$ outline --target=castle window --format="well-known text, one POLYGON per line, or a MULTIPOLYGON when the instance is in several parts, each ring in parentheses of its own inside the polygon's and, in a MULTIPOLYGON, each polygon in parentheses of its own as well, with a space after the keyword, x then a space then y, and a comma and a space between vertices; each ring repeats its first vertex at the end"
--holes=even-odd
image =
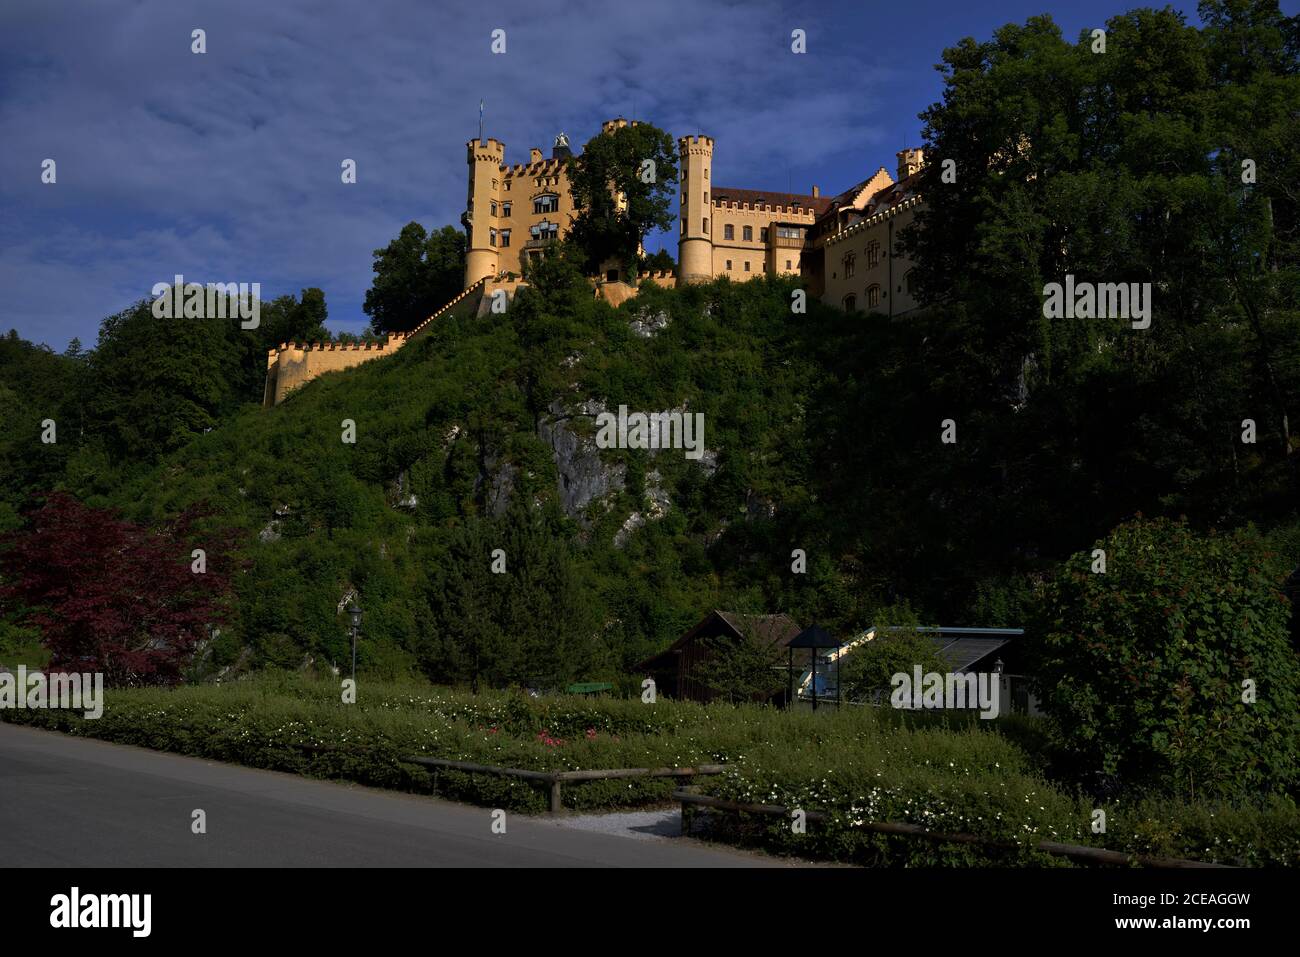
POLYGON ((558 211, 559 205, 559 196, 547 193, 534 198, 533 204, 534 214, 540 214, 558 211))
POLYGON ((867 290, 867 301, 868 307, 877 307, 880 302, 880 294, 881 290, 879 285, 872 284, 867 290))
POLYGON ((769 239, 769 228, 763 226, 760 231, 760 241, 766 243, 769 239))
POLYGON ((856 296, 851 294, 844 297, 843 302, 843 307, 846 312, 852 312, 856 311, 856 296))
POLYGON ((709 203, 709 193, 706 191, 704 194, 704 204, 707 206, 709 203))
POLYGON ((496 201, 490 201, 490 214, 494 217, 498 215, 498 205, 496 201))
POLYGON ((750 262, 745 260, 744 265, 744 269, 745 273, 750 271, 750 262))
POLYGON ((510 239, 511 229, 500 230, 499 236, 500 240, 499 245, 503 248, 508 248, 510 245, 510 239))
POLYGON ((727 271, 732 271, 732 260, 726 260, 726 265, 725 267, 727 271))
POLYGON ((743 236, 742 234, 743 241, 749 242, 753 242, 753 231, 752 226, 743 226, 743 236))
POLYGON ((489 241, 491 246, 497 246, 497 229, 489 229, 489 241))
POLYGON ((791 260, 787 259, 786 262, 785 267, 787 270, 791 270, 792 268, 791 260))
POLYGON ((530 234, 533 240, 549 240, 558 238, 558 224, 544 220, 530 228, 530 234))
POLYGON ((707 217, 703 219, 703 231, 705 234, 709 234, 709 221, 707 217))
POLYGON ((734 227, 731 223, 724 225, 724 240, 734 240, 734 227))
POLYGON ((505 217, 511 217, 512 204, 509 200, 502 203, 502 215, 505 217))
POLYGON ((852 252, 844 254, 843 261, 844 274, 846 279, 852 278, 855 272, 856 258, 852 252))
POLYGON ((868 268, 873 268, 879 264, 880 258, 880 243, 874 241, 868 244, 866 251, 867 255, 867 262, 868 268))

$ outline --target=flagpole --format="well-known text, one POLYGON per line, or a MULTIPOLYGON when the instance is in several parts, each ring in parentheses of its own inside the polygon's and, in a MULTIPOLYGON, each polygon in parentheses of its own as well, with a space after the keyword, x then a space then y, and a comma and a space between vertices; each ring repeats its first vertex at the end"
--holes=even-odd
POLYGON ((483 136, 483 117, 484 101, 480 100, 479 134, 479 141, 482 142, 483 136))

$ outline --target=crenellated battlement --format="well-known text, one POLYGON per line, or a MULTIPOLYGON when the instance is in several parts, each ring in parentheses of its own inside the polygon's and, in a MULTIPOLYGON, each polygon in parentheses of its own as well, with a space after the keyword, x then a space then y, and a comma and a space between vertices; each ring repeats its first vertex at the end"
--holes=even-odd
POLYGON ((602 121, 601 133, 608 133, 615 129, 629 127, 637 127, 641 122, 634 119, 629 121, 625 118, 620 116, 609 120, 602 121))
POLYGON ((711 154, 714 147, 714 139, 703 134, 695 136, 683 136, 678 139, 679 148, 681 152, 699 154, 707 153, 711 154))
POLYGON ((813 207, 777 205, 715 199, 710 203, 715 208, 742 211, 775 213, 812 219, 816 218, 816 211, 813 207))
POLYGON ((469 162, 494 163, 500 166, 504 163, 505 145, 493 137, 486 140, 475 139, 467 142, 467 157, 469 162))
POLYGON ((565 164, 565 160, 554 158, 548 158, 535 163, 519 164, 508 166, 503 164, 500 168, 508 177, 513 177, 525 175, 536 175, 560 170, 565 164))
POLYGON ((410 333, 390 333, 381 341, 366 341, 350 343, 337 342, 299 343, 295 341, 281 343, 279 347, 268 350, 272 359, 281 352, 310 352, 383 351, 400 346, 409 337, 410 333))

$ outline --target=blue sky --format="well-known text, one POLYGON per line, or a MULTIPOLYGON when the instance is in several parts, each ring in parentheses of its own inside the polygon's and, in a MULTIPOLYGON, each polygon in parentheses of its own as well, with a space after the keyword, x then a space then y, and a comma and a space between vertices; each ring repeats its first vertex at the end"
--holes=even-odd
MULTIPOLYGON (((940 51, 965 35, 985 39, 998 25, 1047 11, 1070 37, 1140 3, 1128 0, 916 0, 886 4, 687 0, 537 0, 481 4, 394 0, 340 3, 243 0, 211 3, 158 0, 63 2, 7 0, 0 9, 0 286, 6 311, 0 327, 61 350, 74 335, 91 346, 101 321, 180 272, 191 281, 260 282, 264 299, 316 285, 325 290, 332 329, 359 331, 367 321, 360 308, 371 279, 372 254, 413 218, 430 228, 458 223, 466 192, 464 143, 477 133, 479 99, 486 101, 485 133, 506 142, 507 163, 525 161, 530 145, 548 152, 559 130, 580 147, 608 117, 636 115, 679 135, 701 131, 715 137, 714 184, 780 190, 838 192, 920 140, 919 111, 939 97, 940 51), (340 162, 357 160, 358 184, 340 183, 340 162), (44 158, 57 160, 57 185, 39 181, 44 158), (191 54, 191 30, 205 29, 208 53, 191 54), (794 28, 807 31, 808 53, 789 52, 794 28), (490 35, 504 28, 508 52, 491 54, 490 35)), ((1174 4, 1195 22, 1194 2, 1174 4)))

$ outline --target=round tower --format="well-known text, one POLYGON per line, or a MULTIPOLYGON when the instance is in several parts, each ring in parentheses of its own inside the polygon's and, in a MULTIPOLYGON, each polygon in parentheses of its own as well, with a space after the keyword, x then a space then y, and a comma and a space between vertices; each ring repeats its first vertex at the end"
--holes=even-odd
POLYGON ((707 282, 713 277, 713 259, 712 228, 709 195, 711 191, 710 170, 714 142, 709 136, 679 137, 682 194, 680 202, 681 216, 679 246, 679 282, 707 282))
POLYGON ((503 177, 504 145, 494 138, 483 140, 471 140, 467 145, 467 160, 469 168, 468 208, 461 219, 467 234, 467 250, 465 280, 466 289, 482 278, 494 278, 500 270, 498 246, 492 241, 497 222, 492 213, 493 205, 499 201, 500 182, 503 177))

